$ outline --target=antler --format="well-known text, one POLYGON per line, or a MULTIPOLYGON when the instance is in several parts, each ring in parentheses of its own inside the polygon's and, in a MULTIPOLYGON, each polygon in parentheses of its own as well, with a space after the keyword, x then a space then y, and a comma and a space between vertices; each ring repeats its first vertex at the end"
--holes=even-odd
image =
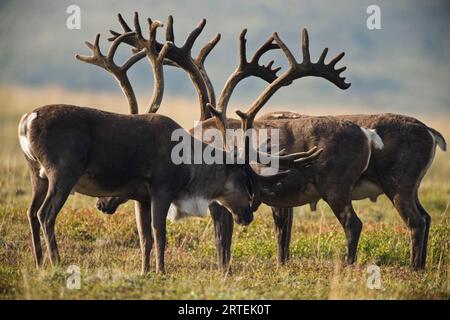
MULTIPOLYGON (((245 156, 247 161, 251 146, 250 140, 253 126, 253 122, 258 112, 278 89, 284 86, 291 84, 294 80, 309 76, 313 76, 325 78, 343 90, 350 87, 350 83, 346 83, 344 78, 339 75, 347 68, 334 69, 335 65, 343 58, 344 52, 338 55, 327 64, 324 62, 328 49, 324 49, 319 59, 315 64, 310 61, 309 40, 307 30, 303 28, 302 33, 302 43, 303 61, 298 63, 291 52, 279 37, 277 33, 273 33, 273 39, 276 43, 283 51, 287 58, 289 63, 289 69, 273 81, 261 94, 255 101, 246 113, 238 110, 236 112, 241 119, 242 127, 244 133, 248 133, 245 138, 244 148, 245 156)), ((293 154, 285 156, 277 156, 281 166, 290 166, 301 167, 307 165, 316 159, 323 149, 313 148, 305 153, 293 154)), ((257 152, 258 158, 261 153, 257 152)))
POLYGON ((248 129, 252 128, 255 117, 258 112, 272 96, 277 90, 284 86, 290 85, 294 80, 309 76, 321 77, 331 82, 341 89, 346 90, 351 84, 345 82, 345 77, 339 76, 347 67, 343 67, 338 69, 334 69, 335 65, 342 59, 345 53, 343 52, 338 55, 325 65, 325 58, 329 48, 324 49, 319 59, 316 63, 312 63, 310 59, 309 44, 309 39, 307 29, 302 29, 302 43, 303 61, 299 64, 293 55, 279 37, 277 33, 273 33, 273 39, 282 50, 287 58, 289 65, 288 70, 281 75, 266 88, 255 101, 247 113, 236 111, 242 120, 244 132, 248 129))
POLYGON ((216 102, 215 97, 215 92, 211 81, 208 75, 204 65, 206 58, 220 40, 221 36, 219 32, 216 36, 201 49, 197 57, 194 61, 202 76, 207 90, 209 103, 215 106, 216 102))
MULTIPOLYGON (((220 39, 220 35, 217 36, 201 50, 199 56, 194 60, 191 55, 191 50, 195 41, 202 31, 206 23, 204 18, 198 25, 188 36, 182 47, 173 45, 166 55, 166 59, 162 61, 166 65, 170 65, 182 68, 188 73, 193 83, 198 95, 201 107, 201 121, 210 117, 210 113, 207 107, 208 101, 214 100, 214 92, 211 83, 208 78, 203 64, 206 57, 220 39)), ((173 17, 169 16, 167 20, 166 41, 174 43, 173 22, 173 17)), ((143 47, 137 37, 130 37, 125 42, 139 51, 143 47)), ((124 32, 129 32, 131 29, 119 13, 118 18, 124 32)), ((154 39, 154 47, 156 52, 161 52, 163 45, 154 39)), ((110 31, 113 36, 109 40, 114 40, 122 34, 111 30, 110 31)), ((135 28, 136 26, 136 18, 135 20, 135 28)))
POLYGON ((226 113, 229 100, 237 84, 244 79, 251 76, 259 77, 269 83, 272 83, 277 77, 276 73, 282 68, 280 67, 273 69, 272 68, 274 61, 270 61, 266 66, 260 64, 260 59, 264 53, 274 49, 280 49, 277 44, 273 43, 274 40, 273 35, 256 51, 250 61, 247 61, 246 50, 246 37, 247 29, 243 29, 240 35, 240 62, 237 68, 230 76, 227 80, 221 93, 218 101, 217 108, 214 108, 212 103, 208 106, 211 113, 213 113, 216 119, 216 124, 222 132, 224 146, 226 143, 226 129, 228 124, 226 113))
POLYGON ((106 56, 103 55, 99 46, 100 34, 97 34, 95 39, 94 44, 86 41, 86 45, 92 50, 92 56, 88 56, 76 55, 76 58, 81 61, 99 66, 112 74, 119 83, 123 92, 127 98, 129 105, 130 113, 134 114, 138 114, 138 106, 135 94, 128 78, 127 72, 135 63, 143 58, 146 54, 143 50, 136 53, 125 62, 122 66, 118 66, 114 61, 114 56, 119 45, 126 40, 130 38, 134 35, 134 32, 128 32, 121 35, 114 40, 106 56))
POLYGON ((138 13, 135 11, 134 18, 135 31, 137 47, 138 49, 142 48, 146 51, 147 57, 153 69, 154 88, 151 102, 147 110, 148 113, 156 113, 160 106, 163 97, 164 89, 164 82, 163 63, 166 56, 173 46, 172 41, 166 41, 163 46, 157 49, 156 42, 156 36, 157 28, 163 27, 162 21, 153 21, 149 18, 147 18, 149 33, 149 39, 147 40, 143 37, 140 26, 138 13))
MULTIPOLYGON (((188 73, 197 92, 201 107, 201 112, 200 121, 205 120, 211 117, 207 104, 208 102, 215 101, 214 89, 205 69, 204 64, 205 59, 221 38, 219 33, 208 43, 202 48, 196 59, 191 56, 191 51, 195 41, 203 30, 206 23, 206 19, 202 19, 195 29, 189 34, 182 47, 175 46, 169 58, 188 73)), ((174 41, 173 22, 173 17, 170 15, 167 20, 167 25, 166 40, 174 41)))
MULTIPOLYGON (((163 24, 159 21, 153 21, 149 18, 147 19, 148 25, 149 38, 148 40, 143 37, 139 20, 139 16, 136 11, 134 14, 134 31, 132 37, 128 37, 125 43, 132 44, 134 48, 134 52, 139 51, 144 51, 152 68, 153 74, 153 85, 154 85, 152 98, 147 110, 148 113, 152 113, 157 112, 161 104, 164 92, 164 76, 163 69, 164 59, 174 44, 167 40, 163 45, 156 41, 156 32, 158 27, 163 27, 163 24)), ((119 21, 123 28, 127 33, 131 31, 131 29, 126 23, 120 13, 118 16, 119 21)), ((110 31, 114 35, 108 40, 114 41, 121 36, 118 32, 110 31)))
POLYGON ((273 69, 272 68, 274 61, 270 61, 267 66, 260 65, 259 61, 262 55, 270 50, 279 49, 278 45, 273 43, 273 36, 268 39, 254 54, 250 61, 247 61, 246 52, 246 37, 247 29, 243 29, 240 35, 240 63, 236 70, 230 75, 220 95, 217 107, 218 111, 226 114, 226 108, 232 93, 236 85, 242 80, 250 76, 255 76, 260 78, 269 83, 273 82, 277 78, 276 73, 282 68, 280 67, 273 69))

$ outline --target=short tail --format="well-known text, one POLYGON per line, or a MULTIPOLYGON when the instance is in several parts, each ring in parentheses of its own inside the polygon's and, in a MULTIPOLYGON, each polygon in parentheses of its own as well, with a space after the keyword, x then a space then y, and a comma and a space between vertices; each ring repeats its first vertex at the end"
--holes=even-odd
POLYGON ((447 149, 447 144, 444 138, 441 133, 440 133, 436 130, 432 128, 428 127, 428 129, 430 133, 434 138, 436 142, 436 143, 440 148, 442 151, 446 151, 447 149))
POLYGON ((381 150, 384 148, 384 144, 381 138, 378 134, 375 129, 370 129, 362 127, 361 128, 362 130, 370 141, 372 147, 377 150, 381 150))

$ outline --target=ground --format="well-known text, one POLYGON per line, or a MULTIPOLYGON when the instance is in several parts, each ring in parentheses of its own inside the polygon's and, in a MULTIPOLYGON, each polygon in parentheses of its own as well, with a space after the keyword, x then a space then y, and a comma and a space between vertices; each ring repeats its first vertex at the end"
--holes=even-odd
MULTIPOLYGON (((72 195, 57 218, 56 230, 62 261, 61 266, 53 269, 46 259, 44 268, 36 270, 31 251, 31 242, 26 210, 30 200, 30 184, 25 162, 18 145, 17 125, 21 115, 39 105, 40 100, 48 99, 49 95, 26 97, 1 89, 2 106, 0 119, 0 299, 119 299, 123 298, 154 299, 450 299, 450 293, 450 170, 449 153, 439 152, 420 189, 420 199, 432 217, 427 268, 422 273, 409 270, 409 235, 405 226, 387 198, 383 196, 374 204, 367 200, 355 202, 355 208, 364 225, 358 251, 358 261, 353 267, 342 264, 345 248, 343 230, 330 210, 322 201, 315 212, 311 212, 308 207, 296 208, 292 235, 291 260, 286 266, 277 267, 275 256, 276 251, 272 218, 269 207, 262 206, 249 227, 236 226, 233 239, 232 273, 224 275, 217 270, 216 257, 211 218, 194 219, 168 224, 168 244, 166 254, 166 275, 157 275, 153 272, 146 276, 139 276, 140 255, 132 203, 125 204, 114 216, 106 216, 95 209, 95 199, 79 195, 72 195), (79 266, 81 273, 81 289, 69 289, 66 282, 71 279, 67 269, 72 265, 79 266), (380 267, 381 289, 370 289, 368 267, 375 264, 380 267)), ((449 142, 450 130, 442 119, 436 120, 422 119, 443 133, 449 142)))

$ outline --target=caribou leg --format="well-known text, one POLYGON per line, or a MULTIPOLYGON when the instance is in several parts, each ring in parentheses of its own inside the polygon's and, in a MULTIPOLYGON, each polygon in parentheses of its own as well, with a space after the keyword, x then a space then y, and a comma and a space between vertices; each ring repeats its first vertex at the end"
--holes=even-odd
POLYGON ((420 269, 424 269, 426 264, 427 250, 428 244, 429 232, 431 224, 431 217, 427 211, 423 208, 422 204, 421 204, 416 191, 416 200, 415 198, 417 208, 422 216, 425 220, 425 229, 422 250, 421 262, 419 267, 420 269))
POLYGON ((346 260, 347 264, 352 264, 356 261, 357 251, 357 247, 359 240, 362 228, 362 223, 356 214, 354 210, 349 196, 343 197, 337 197, 329 198, 325 199, 330 206, 333 212, 338 219, 344 230, 346 236, 347 246, 347 251, 346 260))
POLYGON ((79 177, 76 172, 73 171, 68 174, 64 174, 58 173, 55 175, 48 177, 48 190, 44 201, 37 215, 43 231, 49 257, 53 266, 59 263, 60 259, 54 231, 56 218, 62 207, 66 201, 77 181, 79 177))
POLYGON ((41 267, 43 259, 42 254, 42 249, 40 235, 40 225, 39 220, 37 214, 39 209, 42 205, 46 196, 48 187, 48 183, 47 179, 43 179, 39 177, 39 169, 31 163, 29 167, 31 181, 32 193, 32 198, 31 203, 27 211, 28 218, 30 226, 32 238, 33 253, 37 267, 41 267))
POLYGON ((217 250, 218 260, 219 269, 224 272, 229 272, 231 255, 231 248, 233 229, 234 224, 231 213, 227 209, 215 202, 213 202, 209 207, 210 213, 213 220, 215 237, 216 246, 217 250))
POLYGON ((386 194, 390 199, 409 229, 411 240, 411 257, 410 261, 411 267, 415 270, 422 269, 424 264, 422 261, 425 238, 427 226, 426 218, 422 216, 419 210, 418 210, 413 192, 407 191, 404 191, 393 194, 386 194))
POLYGON ((289 261, 290 253, 289 249, 290 245, 291 235, 293 219, 293 208, 286 208, 272 207, 272 214, 273 214, 275 234, 277 242, 277 261, 278 265, 282 265, 289 261))
POLYGON ((142 258, 141 271, 142 276, 150 271, 150 256, 153 243, 152 228, 151 221, 151 206, 150 202, 143 202, 135 201, 135 212, 137 228, 139 236, 140 244, 142 258))
POLYGON ((167 195, 153 195, 151 203, 151 221, 155 244, 156 252, 156 273, 164 273, 164 255, 166 243, 166 222, 168 210, 170 205, 172 201, 167 195))

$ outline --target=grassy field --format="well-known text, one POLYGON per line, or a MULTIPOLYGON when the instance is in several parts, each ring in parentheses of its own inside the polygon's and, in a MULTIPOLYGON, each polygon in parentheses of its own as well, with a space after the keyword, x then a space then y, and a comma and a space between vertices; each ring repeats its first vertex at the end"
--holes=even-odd
MULTIPOLYGON (((31 251, 31 243, 26 211, 30 198, 29 180, 23 156, 20 151, 16 134, 20 116, 41 104, 59 101, 117 109, 124 101, 106 95, 68 94, 58 90, 24 91, 9 88, 0 90, 1 105, 0 120, 0 299, 119 299, 123 298, 164 299, 434 299, 450 299, 450 154, 438 151, 434 163, 422 184, 419 198, 432 216, 427 269, 422 272, 412 272, 409 268, 409 235, 399 216, 385 197, 380 197, 376 204, 366 201, 355 202, 355 208, 364 224, 358 252, 358 264, 348 267, 341 263, 345 248, 344 234, 336 219, 327 206, 321 201, 317 212, 312 212, 306 207, 296 208, 291 248, 292 258, 287 266, 277 268, 275 260, 275 244, 272 220, 269 208, 262 206, 251 225, 246 228, 236 226, 234 233, 232 274, 225 276, 217 270, 211 218, 193 219, 179 223, 168 223, 168 245, 166 253, 166 275, 139 276, 140 255, 132 203, 126 204, 113 217, 100 214, 94 207, 95 199, 79 195, 71 196, 58 217, 56 229, 62 261, 62 266, 52 269, 48 263, 40 270, 35 269, 31 251), (367 267, 373 264, 380 266, 382 289, 374 290, 367 287, 367 267), (69 290, 66 285, 68 265, 78 265, 81 271, 81 289, 69 290)), ((422 120, 441 131, 450 142, 449 116, 422 120)), ((184 111, 175 118, 188 127, 197 115, 184 111)), ((171 110, 187 110, 182 107, 171 110)))

